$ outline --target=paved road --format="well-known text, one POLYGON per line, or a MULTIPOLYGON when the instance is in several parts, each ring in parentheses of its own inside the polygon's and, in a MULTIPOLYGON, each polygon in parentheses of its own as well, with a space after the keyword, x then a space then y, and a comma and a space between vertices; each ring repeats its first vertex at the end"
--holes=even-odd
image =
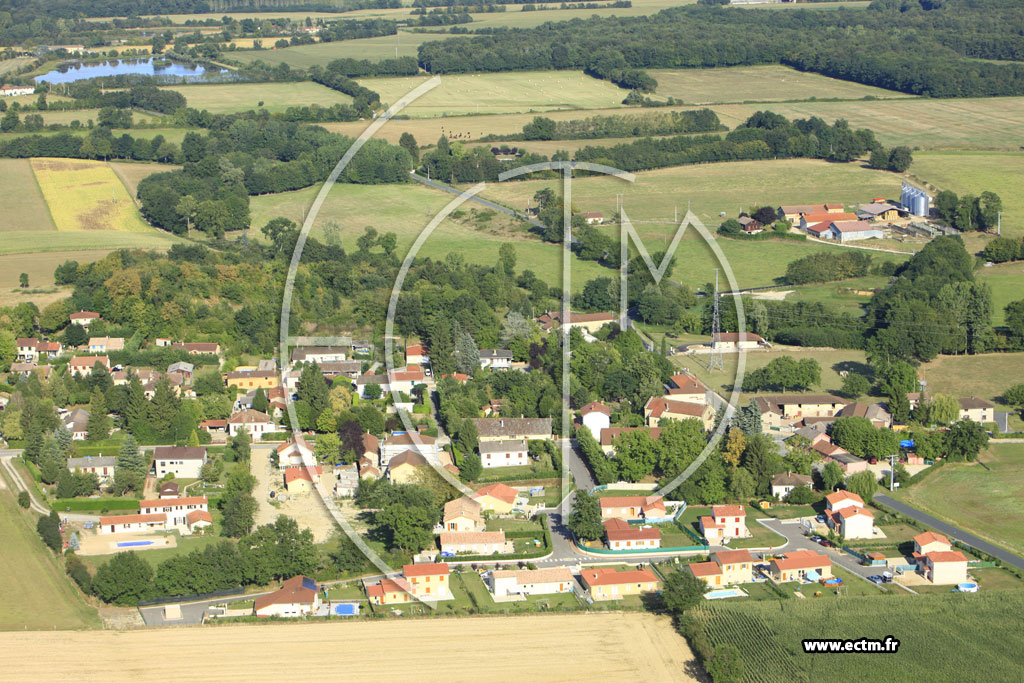
POLYGON ((1020 570, 1024 570, 1024 557, 1019 556, 992 544, 972 534, 933 517, 886 495, 880 493, 873 496, 875 500, 903 514, 929 526, 949 537, 991 555, 1020 570))
POLYGON ((1000 433, 1009 433, 1009 429, 1008 422, 1009 412, 1003 411, 999 412, 994 412, 994 419, 1000 433))
MULTIPOLYGON (((766 527, 786 537, 787 541, 785 546, 786 550, 811 550, 828 556, 831 561, 845 570, 861 578, 867 582, 867 577, 881 573, 881 568, 861 565, 857 559, 850 555, 834 548, 826 548, 812 541, 804 534, 802 525, 798 523, 783 523, 779 520, 774 519, 768 520, 760 519, 756 521, 766 527)), ((885 592, 883 588, 868 581, 880 591, 885 592)))
POLYGON ((171 626, 194 625, 202 624, 204 615, 209 607, 219 604, 229 603, 235 601, 250 600, 261 595, 265 595, 274 591, 265 591, 265 592, 220 598, 196 602, 180 603, 182 618, 168 621, 163 618, 165 605, 158 605, 138 608, 146 626, 171 626))

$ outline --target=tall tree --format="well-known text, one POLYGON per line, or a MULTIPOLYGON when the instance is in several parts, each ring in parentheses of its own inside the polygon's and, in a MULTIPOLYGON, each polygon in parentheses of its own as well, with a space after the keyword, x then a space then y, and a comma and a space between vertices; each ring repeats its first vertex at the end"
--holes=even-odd
POLYGON ((569 517, 567 526, 579 540, 590 541, 600 539, 603 535, 604 529, 601 522, 602 517, 598 498, 583 490, 578 490, 569 517))
POLYGON ((105 398, 103 394, 99 389, 95 389, 92 394, 89 405, 89 416, 87 422, 87 437, 89 441, 97 441, 105 439, 110 436, 111 426, 111 418, 107 415, 105 398))

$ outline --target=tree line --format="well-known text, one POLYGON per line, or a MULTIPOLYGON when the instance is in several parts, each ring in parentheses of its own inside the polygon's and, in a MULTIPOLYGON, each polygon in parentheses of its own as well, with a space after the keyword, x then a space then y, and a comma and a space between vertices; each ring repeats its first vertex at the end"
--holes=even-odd
POLYGON ((706 109, 687 111, 674 111, 663 113, 640 115, 603 115, 565 121, 555 121, 546 117, 539 116, 523 126, 521 136, 492 136, 510 140, 548 140, 635 137, 718 131, 724 128, 714 111, 706 109))
POLYGON ((840 9, 835 12, 802 11, 761 14, 742 9, 693 6, 672 8, 651 16, 590 18, 525 29, 499 28, 473 36, 426 42, 419 47, 419 64, 432 73, 581 69, 639 89, 651 87, 653 79, 638 71, 650 68, 687 68, 783 63, 804 70, 912 94, 949 97, 1024 94, 1024 66, 979 62, 975 58, 1010 60, 1022 50, 1012 27, 1024 24, 1024 9, 998 0, 955 0, 945 3, 910 3, 912 11, 902 11, 901 3, 874 2, 867 11, 840 9), (860 32, 872 36, 865 41, 860 32))

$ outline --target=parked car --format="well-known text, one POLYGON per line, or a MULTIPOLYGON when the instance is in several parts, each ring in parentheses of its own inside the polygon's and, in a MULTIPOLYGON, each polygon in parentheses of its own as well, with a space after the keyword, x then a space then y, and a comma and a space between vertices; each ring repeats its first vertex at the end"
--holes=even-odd
POLYGON ((881 575, 874 575, 867 577, 870 582, 877 584, 881 584, 885 581, 881 575))
POLYGON ((819 523, 825 523, 825 516, 822 514, 818 514, 815 519, 819 523))
POLYGON ((833 545, 829 540, 825 539, 822 539, 818 542, 824 547, 832 547, 833 545))
POLYGON ((873 465, 878 464, 878 460, 877 457, 871 457, 869 460, 869 464, 873 465))

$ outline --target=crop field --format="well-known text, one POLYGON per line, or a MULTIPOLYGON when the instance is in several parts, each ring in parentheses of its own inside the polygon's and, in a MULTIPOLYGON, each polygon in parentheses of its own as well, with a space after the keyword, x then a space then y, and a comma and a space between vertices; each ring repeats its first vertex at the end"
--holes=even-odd
POLYGON ((1024 486, 1024 444, 1013 443, 1003 444, 997 440, 991 442, 987 451, 979 458, 989 469, 973 463, 948 463, 915 486, 900 491, 899 497, 907 503, 943 519, 947 520, 992 542, 1019 553, 1024 551, 1024 503, 1019 494, 1024 486))
POLYGON ((697 666, 684 639, 675 632, 668 618, 642 614, 611 613, 499 617, 365 620, 350 622, 334 621, 129 631, 61 634, 60 657, 44 656, 54 645, 37 633, 13 633, 0 636, 0 665, 17 680, 130 681, 137 683, 166 680, 166 670, 173 670, 177 678, 228 681, 250 680, 254 670, 267 679, 336 679, 343 668, 345 678, 370 682, 412 679, 478 682, 508 681, 510 671, 528 671, 549 680, 693 681, 690 667, 697 666), (313 652, 329 650, 332 656, 280 657, 281 642, 301 642, 313 652), (386 657, 366 657, 384 641, 403 643, 386 657), (111 648, 134 653, 132 660, 110 660, 111 648), (140 667, 137 662, 158 659, 162 667, 140 667))
POLYGON ((902 93, 804 72, 778 65, 767 65, 704 69, 652 69, 647 72, 658 81, 657 94, 666 97, 671 96, 690 104, 705 104, 784 101, 834 98, 852 100, 870 96, 880 98, 907 97, 902 93))
POLYGON ((691 611, 713 647, 723 644, 736 645, 744 665, 744 681, 771 683, 777 681, 812 680, 833 680, 837 674, 835 656, 804 654, 801 644, 802 638, 884 639, 891 634, 900 641, 898 654, 842 654, 844 671, 857 671, 858 681, 904 681, 937 676, 945 680, 1016 681, 1020 666, 1017 655, 1024 646, 1024 632, 1015 627, 1024 604, 1024 591, 1001 591, 997 593, 927 595, 911 600, 895 600, 882 597, 844 597, 840 602, 812 599, 703 605, 691 611))
MULTIPOLYGON (((1024 184, 1024 150, 1012 153, 989 152, 985 153, 953 152, 915 152, 913 165, 910 170, 912 174, 941 189, 948 189, 961 194, 972 194, 977 196, 986 190, 996 192, 1003 201, 1002 232, 1004 236, 1021 237, 1024 233, 1024 195, 1020 192, 1024 184)), ((1020 98, 1018 105, 1021 124, 1020 130, 1011 140, 1019 142, 1024 134, 1024 98, 1020 98)), ((991 102, 1001 102, 997 97, 991 102)))
POLYGON ((112 133, 116 138, 126 133, 137 139, 147 139, 151 140, 159 135, 163 137, 167 142, 178 144, 180 146, 186 134, 196 129, 180 128, 135 128, 131 129, 113 129, 112 133))
POLYGON ((154 232, 140 216, 134 202, 117 176, 104 162, 94 161, 44 158, 31 159, 31 164, 58 231, 93 230, 110 230, 130 232, 154 232))
MULTIPOLYGON (((609 82, 590 77, 581 72, 563 71, 526 72, 448 75, 442 77, 439 85, 403 110, 403 114, 413 117, 438 117, 468 114, 508 113, 568 109, 592 109, 613 107, 621 102, 628 92, 609 82)), ((360 83, 378 92, 383 102, 392 104, 429 78, 427 76, 362 79, 360 83)))
MULTIPOLYGON (((776 345, 769 351, 747 352, 746 357, 746 372, 750 372, 766 365, 776 358, 787 355, 799 360, 809 358, 817 361, 821 368, 821 384, 807 393, 833 393, 840 389, 843 381, 839 374, 841 369, 853 369, 870 374, 870 369, 866 362, 865 354, 862 350, 848 349, 831 349, 800 347, 788 347, 776 345)), ((727 397, 735 382, 738 354, 730 353, 723 356, 723 369, 714 371, 707 370, 707 355, 678 355, 671 358, 675 364, 690 371, 709 387, 727 397)), ((741 405, 746 405, 749 399, 758 394, 745 391, 741 396, 741 405)), ((786 392, 797 394, 802 392, 786 392)))
MULTIPOLYGON (((260 60, 273 65, 284 63, 297 68, 307 68, 315 64, 325 64, 335 59, 342 58, 367 59, 373 61, 395 58, 397 49, 397 56, 417 56, 418 46, 424 42, 452 37, 447 34, 421 33, 412 33, 401 31, 394 35, 298 46, 278 49, 267 49, 256 51, 239 51, 230 53, 230 59, 248 63, 260 60)), ((344 17, 353 18, 350 13, 345 13, 344 17)), ((268 41, 264 39, 264 47, 268 46, 268 41)))
MULTIPOLYGON (((46 305, 56 300, 66 298, 70 292, 68 287, 56 287, 54 280, 54 269, 66 260, 75 260, 81 263, 89 263, 106 255, 110 250, 95 249, 88 251, 59 251, 24 254, 8 254, 0 255, 0 306, 12 306, 24 301, 30 301, 41 309, 46 305), (21 289, 19 283, 20 273, 27 273, 30 285, 27 290, 21 289)), ((51 230, 50 232, 25 235, 26 240, 47 236, 59 248, 64 240, 57 240, 69 233, 59 234, 51 230)), ((2 233, 4 239, 11 235, 21 236, 21 233, 2 233)))
POLYGON ((830 123, 839 118, 846 119, 853 128, 871 128, 884 145, 907 145, 914 148, 941 150, 946 149, 1016 150, 1024 133, 1024 97, 1005 98, 953 99, 912 98, 865 101, 777 103, 769 105, 722 105, 713 107, 726 126, 734 127, 759 109, 768 109, 792 119, 818 116, 830 123))
POLYGON ((189 107, 214 113, 226 113, 262 109, 272 112, 281 112, 291 106, 318 104, 324 106, 350 103, 352 98, 344 94, 313 82, 296 82, 294 83, 245 83, 203 84, 176 86, 165 88, 177 91, 186 97, 189 107))
POLYGON ((974 396, 991 400, 1000 396, 1011 386, 1022 381, 1020 368, 1024 366, 1024 352, 950 356, 941 356, 921 366, 920 372, 928 383, 928 392, 946 394, 954 396, 974 396))
MULTIPOLYGON (((5 478, 0 477, 0 548, 0 566, 4 579, 0 584, 0 630, 7 631, 96 628, 101 625, 96 610, 87 605, 51 552, 44 546, 35 530, 36 515, 20 510, 5 478)), ((12 662, 7 662, 4 669, 10 676, 12 662)), ((18 653, 8 653, 12 656, 19 657, 18 653)))
MULTIPOLYGON (((454 196, 416 184, 371 186, 336 184, 321 209, 312 231, 313 236, 353 249, 357 238, 368 225, 381 232, 395 232, 398 238, 398 255, 404 256, 417 237, 435 216, 454 196)), ((505 214, 497 214, 489 220, 480 214, 487 208, 469 202, 461 207, 465 214, 457 220, 448 219, 441 224, 424 244, 418 255, 442 260, 450 252, 456 253, 468 262, 493 265, 496 261, 501 244, 510 242, 516 247, 519 270, 530 268, 551 286, 560 282, 562 252, 558 247, 526 235, 512 226, 505 214)), ((300 224, 319 189, 317 186, 293 192, 253 197, 251 201, 253 236, 272 218, 282 215, 300 224)), ((612 272, 591 261, 580 261, 573 257, 573 289, 579 292, 588 279, 612 272)))
MULTIPOLYGON (((577 19, 588 19, 593 16, 606 17, 614 16, 621 17, 628 17, 648 15, 673 7, 690 4, 696 0, 633 0, 632 7, 626 8, 600 7, 596 9, 554 9, 531 11, 523 11, 516 5, 508 5, 506 12, 473 14, 471 29, 498 27, 523 28, 532 28, 548 22, 562 22, 577 19)), ((549 6, 554 7, 553 3, 549 6)))
POLYGON ((16 58, 0 61, 0 77, 20 68, 25 65, 34 61, 32 57, 16 57, 16 58))
MULTIPOLYGON (((673 111, 693 110, 695 107, 672 107, 653 110, 630 107, 615 107, 607 109, 569 110, 519 113, 457 116, 445 118, 429 118, 395 119, 384 125, 376 135, 396 144, 403 132, 410 132, 421 145, 433 145, 442 134, 457 135, 459 141, 474 140, 487 135, 500 136, 521 133, 523 126, 539 115, 558 121, 577 120, 596 116, 619 115, 640 115, 673 111)), ((320 124, 326 129, 356 137, 369 125, 364 121, 320 124)), ((558 141, 548 142, 532 141, 528 143, 520 143, 532 151, 542 152, 538 145, 571 145, 582 141, 558 141)), ((589 144, 606 144, 608 140, 590 140, 589 144)), ((367 80, 367 85, 372 88, 373 81, 367 80)))
POLYGON ((4 207, 4 211, 0 213, 0 233, 11 231, 54 230, 55 228, 30 163, 28 159, 1 159, 0 164, 0 177, 4 178, 0 186, 0 202, 4 207))

